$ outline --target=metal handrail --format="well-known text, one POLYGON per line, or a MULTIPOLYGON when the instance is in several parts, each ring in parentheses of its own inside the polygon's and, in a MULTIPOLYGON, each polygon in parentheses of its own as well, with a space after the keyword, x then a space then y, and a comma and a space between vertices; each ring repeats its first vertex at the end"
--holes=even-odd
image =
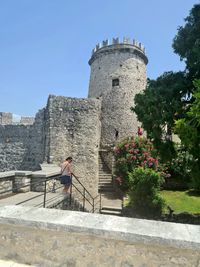
MULTIPOLYGON (((43 202, 43 206, 45 209, 47 200, 46 197, 48 193, 47 190, 47 182, 58 178, 61 176, 59 175, 55 175, 47 178, 41 178, 41 180, 33 182, 32 181, 28 182, 24 185, 20 186, 16 186, 11 189, 0 191, 0 196, 3 195, 7 194, 6 193, 18 191, 20 189, 25 188, 31 186, 44 184, 44 192, 40 192, 42 193, 38 195, 30 198, 26 200, 20 202, 15 205, 19 205, 41 196, 44 195, 43 202)), ((73 174, 72 175, 76 180, 82 187, 83 189, 83 193, 79 190, 77 186, 72 182, 72 184, 71 188, 70 186, 70 204, 71 206, 72 197, 72 186, 75 188, 81 195, 83 198, 83 211, 85 211, 85 205, 86 201, 91 205, 93 214, 97 209, 96 207, 98 203, 99 205, 99 211, 101 208, 101 194, 96 195, 98 196, 93 197, 91 194, 79 180, 78 177, 73 174), (86 193, 88 194, 91 199, 91 201, 86 197, 86 193), (99 196, 100 200, 96 202, 96 200, 99 196)), ((62 187, 62 186, 55 188, 55 184, 53 184, 53 188, 52 192, 55 192, 55 189, 58 189, 62 187)))
MULTIPOLYGON (((99 206, 99 211, 101 208, 101 194, 94 197, 91 194, 80 181, 77 176, 75 176, 72 172, 71 176, 75 178, 78 183, 82 186, 83 190, 84 193, 83 193, 75 186, 73 182, 72 183, 72 184, 83 197, 83 212, 85 209, 85 199, 92 207, 92 212, 94 213, 96 209, 95 208, 95 199, 100 196, 100 200, 99 201, 100 205, 99 206), (92 200, 92 204, 85 195, 85 192, 87 192, 91 198, 92 200)), ((70 192, 70 196, 72 193, 72 187, 71 185, 70 192)))
POLYGON ((85 190, 90 196, 92 198, 93 198, 91 194, 90 193, 80 181, 77 176, 75 176, 72 172, 72 175, 78 182, 85 190))

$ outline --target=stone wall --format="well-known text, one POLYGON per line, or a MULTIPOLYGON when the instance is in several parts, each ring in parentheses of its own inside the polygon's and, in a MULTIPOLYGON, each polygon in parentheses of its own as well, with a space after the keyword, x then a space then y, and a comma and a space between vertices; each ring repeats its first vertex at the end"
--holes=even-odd
POLYGON ((101 48, 93 54, 89 62, 91 66, 91 70, 89 90, 89 97, 97 97, 102 99, 102 109, 101 118, 102 122, 101 135, 101 147, 115 143, 115 131, 117 130, 119 134, 118 138, 122 138, 128 135, 137 135, 137 127, 140 125, 137 120, 136 115, 130 110, 134 105, 134 96, 146 88, 146 69, 147 59, 144 53, 140 51, 133 45, 118 44, 101 48), (112 83, 114 79, 118 79, 119 83, 118 85, 112 83))
POLYGON ((93 214, 70 211, 64 211, 49 209, 39 209, 28 207, 12 206, 0 207, 0 258, 37 266, 49 267, 50 266, 58 267, 62 266, 85 267, 134 267, 187 267, 198 267, 200 262, 200 227, 198 226, 143 220, 93 214))
POLYGON ((48 100, 46 118, 46 126, 47 130, 46 137, 46 149, 45 154, 48 161, 52 163, 60 164, 67 156, 72 156, 73 160, 73 170, 76 176, 80 177, 80 180, 94 197, 97 195, 98 185, 98 153, 100 138, 100 114, 101 104, 100 100, 94 99, 82 99, 62 97, 50 96, 48 100))
POLYGON ((26 126, 24 125, 0 125, 0 171, 17 170, 15 169, 22 170, 35 170, 40 168, 39 164, 43 162, 44 152, 44 110, 41 110, 36 116, 35 124, 26 126))
POLYGON ((33 117, 26 117, 22 116, 20 120, 20 124, 27 125, 32 125, 34 122, 35 118, 33 117))
POLYGON ((13 122, 12 113, 8 112, 0 112, 0 125, 6 125, 14 123, 13 122))

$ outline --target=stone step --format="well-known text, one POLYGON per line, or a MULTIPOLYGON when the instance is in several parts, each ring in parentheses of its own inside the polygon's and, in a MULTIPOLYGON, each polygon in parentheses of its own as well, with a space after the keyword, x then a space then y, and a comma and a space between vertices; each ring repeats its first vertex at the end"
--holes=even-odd
POLYGON ((99 175, 99 179, 108 179, 112 180, 112 176, 106 175, 99 175))
POLYGON ((108 180, 112 181, 112 177, 106 176, 99 176, 99 180, 108 180))
POLYGON ((99 185, 113 185, 112 182, 113 181, 106 180, 102 180, 104 181, 100 180, 99 183, 99 185))
POLYGON ((105 210, 101 210, 100 213, 106 215, 122 216, 122 215, 121 211, 106 210, 105 210))
POLYGON ((99 188, 113 188, 113 185, 111 184, 99 184, 99 188))
POLYGON ((100 209, 104 210, 108 210, 112 211, 110 210, 115 211, 120 211, 121 213, 122 209, 121 207, 111 206, 102 206, 102 208, 100 209))
POLYGON ((101 178, 106 177, 112 178, 112 175, 108 174, 99 174, 99 177, 103 177, 101 178))
POLYGON ((107 170, 99 170, 99 173, 104 174, 105 173, 111 175, 113 174, 109 171, 107 170))
POLYGON ((98 190, 99 193, 106 193, 104 192, 114 193, 115 192, 113 187, 99 187, 98 190))
POLYGON ((98 189, 102 191, 114 191, 114 188, 111 186, 99 186, 98 189))
POLYGON ((106 183, 111 183, 112 185, 112 182, 113 184, 112 179, 109 179, 105 178, 103 179, 99 179, 99 184, 101 181, 101 183, 105 182, 106 183))

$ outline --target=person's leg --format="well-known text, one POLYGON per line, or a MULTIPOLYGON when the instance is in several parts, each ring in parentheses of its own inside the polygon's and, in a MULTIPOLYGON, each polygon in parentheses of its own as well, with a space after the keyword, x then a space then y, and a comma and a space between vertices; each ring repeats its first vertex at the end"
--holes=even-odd
POLYGON ((64 190, 64 192, 68 193, 70 191, 69 188, 70 190, 70 185, 65 185, 64 190))

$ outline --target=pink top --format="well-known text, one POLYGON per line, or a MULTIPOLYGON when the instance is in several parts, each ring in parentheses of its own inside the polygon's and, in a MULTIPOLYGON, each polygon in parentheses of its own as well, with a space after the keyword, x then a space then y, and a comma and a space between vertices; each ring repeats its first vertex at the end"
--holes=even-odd
POLYGON ((62 175, 65 176, 63 175, 70 176, 71 174, 71 164, 67 161, 66 161, 62 163, 61 166, 61 175, 62 175))

